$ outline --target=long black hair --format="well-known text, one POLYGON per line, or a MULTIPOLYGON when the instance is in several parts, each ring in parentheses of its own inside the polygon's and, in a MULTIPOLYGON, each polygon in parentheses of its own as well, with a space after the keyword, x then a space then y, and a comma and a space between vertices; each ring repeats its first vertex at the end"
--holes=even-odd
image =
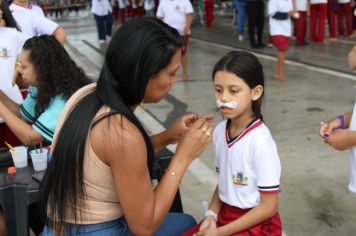
POLYGON ((3 13, 2 17, 5 22, 5 27, 8 27, 18 29, 16 30, 20 31, 20 28, 12 15, 11 10, 9 8, 8 4, 6 0, 0 0, 0 9, 3 13))
POLYGON ((76 209, 83 207, 85 203, 79 199, 85 199, 85 191, 83 181, 83 165, 85 148, 92 121, 99 110, 104 105, 110 106, 111 111, 120 114, 125 117, 137 127, 143 135, 146 144, 148 158, 147 162, 150 173, 152 168, 154 159, 154 150, 149 138, 139 121, 129 107, 140 103, 144 96, 147 84, 150 78, 157 74, 169 64, 172 58, 182 45, 182 39, 178 32, 161 21, 154 18, 146 17, 131 20, 121 27, 113 36, 107 50, 104 63, 95 90, 85 95, 72 109, 66 119, 59 133, 53 150, 52 157, 42 183, 42 204, 45 211, 50 213, 49 217, 63 226, 65 215, 70 213, 77 222, 76 209))
POLYGON ((66 100, 75 92, 80 88, 91 82, 84 73, 69 56, 65 49, 53 36, 42 35, 40 36, 35 36, 27 40, 26 41, 23 46, 23 50, 29 52, 29 60, 32 64, 37 75, 38 91, 36 98, 35 112, 38 117, 43 111, 47 109, 50 103, 55 96, 60 95, 66 100))
MULTIPOLYGON (((250 53, 245 51, 231 51, 226 55, 218 61, 214 67, 212 74, 212 78, 214 79, 215 73, 219 71, 226 71, 234 74, 243 80, 249 87, 251 89, 255 88, 258 85, 262 85, 264 88, 264 78, 263 67, 257 58, 257 57, 250 53)), ((261 110, 264 92, 264 89, 260 98, 252 103, 252 111, 256 117, 262 117, 261 110)))

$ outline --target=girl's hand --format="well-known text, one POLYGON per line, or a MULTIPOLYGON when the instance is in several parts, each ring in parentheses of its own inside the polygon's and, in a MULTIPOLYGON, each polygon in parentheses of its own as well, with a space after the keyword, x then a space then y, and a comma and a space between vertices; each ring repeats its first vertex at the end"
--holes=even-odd
POLYGON ((349 148, 352 146, 349 142, 350 138, 349 135, 351 131, 343 129, 337 129, 339 130, 335 130, 330 133, 329 136, 324 139, 324 142, 328 144, 335 149, 341 151, 349 148))
POLYGON ((339 119, 335 118, 335 119, 329 121, 325 123, 323 122, 321 122, 319 131, 319 135, 323 138, 327 138, 333 131, 334 130, 340 127, 341 124, 339 119))
POLYGON ((184 135, 179 141, 178 146, 177 144, 176 154, 178 154, 184 158, 189 162, 191 161, 201 154, 202 151, 207 147, 211 140, 212 133, 212 129, 211 125, 207 122, 205 118, 200 118, 194 122, 184 135))
POLYGON ((214 229, 217 228, 216 222, 213 216, 209 216, 205 218, 201 224, 199 228, 199 232, 204 232, 210 229, 214 229))

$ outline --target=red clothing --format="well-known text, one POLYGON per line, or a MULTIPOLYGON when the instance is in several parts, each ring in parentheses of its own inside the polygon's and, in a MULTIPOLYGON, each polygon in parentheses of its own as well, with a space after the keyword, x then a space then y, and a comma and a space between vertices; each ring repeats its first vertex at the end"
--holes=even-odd
POLYGON ((299 15, 299 18, 295 20, 294 27, 295 25, 295 29, 296 43, 297 45, 301 45, 306 42, 307 23, 307 12, 305 11, 298 11, 299 15))
POLYGON ((279 52, 286 52, 288 50, 290 41, 290 37, 287 37, 283 35, 273 35, 275 36, 271 36, 271 41, 275 46, 279 52))
POLYGON ((310 17, 310 37, 311 41, 318 42, 322 42, 324 41, 325 33, 325 20, 327 13, 327 4, 325 3, 320 3, 318 4, 311 4, 310 7, 311 16, 310 17))
MULTIPOLYGON (((274 216, 259 224, 246 230, 232 234, 232 236, 282 236, 282 226, 279 214, 277 212, 274 216)), ((224 204, 221 210, 218 215, 218 219, 217 223, 218 227, 225 225, 241 217, 251 209, 243 209, 225 204, 224 204)), ((197 225, 179 236, 191 236, 199 230, 200 224, 197 225)))
POLYGON ((328 0, 328 18, 329 30, 330 36, 331 38, 335 38, 337 37, 336 32, 336 17, 338 13, 338 6, 337 2, 335 7, 334 3, 335 5, 334 1, 336 0, 328 0))
POLYGON ((0 123, 0 147, 8 147, 5 145, 5 141, 10 144, 10 145, 15 147, 16 146, 22 145, 22 143, 13 133, 6 124, 7 123, 0 123))
POLYGON ((340 35, 343 36, 345 35, 344 28, 344 18, 346 18, 346 30, 347 36, 349 36, 353 33, 352 22, 352 14, 351 3, 349 2, 350 3, 339 4, 338 13, 338 30, 340 35))
POLYGON ((214 16, 214 1, 212 0, 204 0, 204 5, 206 20, 206 25, 208 28, 212 27, 213 20, 214 16))

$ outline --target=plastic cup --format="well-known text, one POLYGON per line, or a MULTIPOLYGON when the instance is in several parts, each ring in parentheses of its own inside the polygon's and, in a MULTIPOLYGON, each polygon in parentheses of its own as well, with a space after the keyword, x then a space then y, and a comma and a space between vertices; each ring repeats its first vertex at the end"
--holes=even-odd
POLYGON ((30 151, 30 155, 32 160, 33 166, 35 171, 42 171, 47 169, 47 156, 48 150, 41 148, 43 149, 38 149, 30 151))
POLYGON ((10 152, 12 156, 13 161, 16 168, 22 168, 27 166, 28 165, 27 152, 27 148, 24 146, 17 146, 19 147, 14 147, 14 149, 15 151, 10 150, 10 152))

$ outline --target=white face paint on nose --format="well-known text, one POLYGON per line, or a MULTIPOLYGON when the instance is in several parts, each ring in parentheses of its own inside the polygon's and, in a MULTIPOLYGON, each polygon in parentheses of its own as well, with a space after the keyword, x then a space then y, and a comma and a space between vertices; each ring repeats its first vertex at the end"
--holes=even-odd
POLYGON ((218 108, 223 107, 227 107, 232 109, 236 108, 238 104, 237 103, 236 101, 230 101, 225 103, 218 99, 216 102, 218 107, 218 108))

